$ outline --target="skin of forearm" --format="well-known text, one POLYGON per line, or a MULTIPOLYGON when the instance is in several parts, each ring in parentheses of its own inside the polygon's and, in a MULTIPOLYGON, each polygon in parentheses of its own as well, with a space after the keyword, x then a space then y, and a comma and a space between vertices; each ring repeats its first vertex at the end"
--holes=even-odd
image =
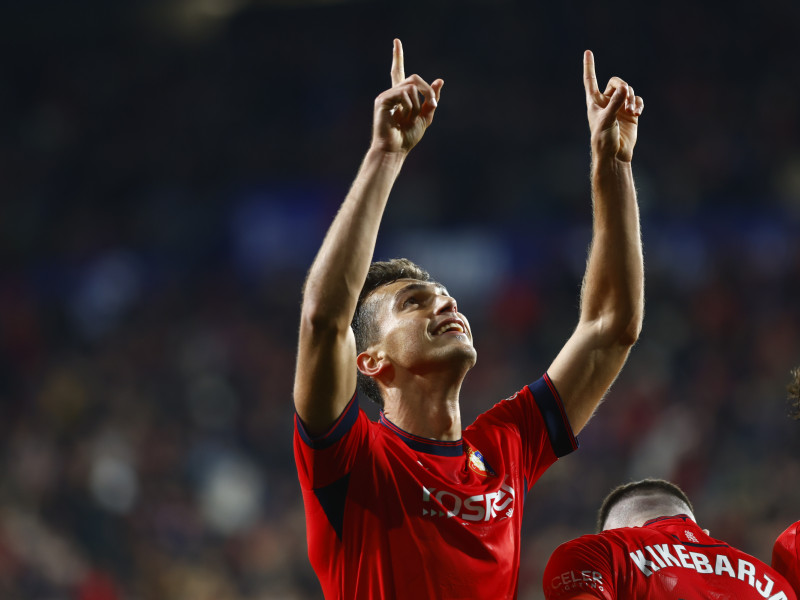
POLYGON ((643 264, 638 207, 630 162, 622 161, 615 158, 598 158, 592 162, 592 182, 594 221, 594 234, 582 291, 582 318, 586 320, 602 320, 604 331, 624 343, 633 343, 638 338, 643 312, 643 264))
POLYGON ((367 153, 348 194, 329 229, 309 272, 304 289, 303 313, 316 322, 335 326, 340 329, 349 327, 359 294, 372 259, 380 223, 390 192, 405 159, 405 153, 389 153, 371 148, 367 153))

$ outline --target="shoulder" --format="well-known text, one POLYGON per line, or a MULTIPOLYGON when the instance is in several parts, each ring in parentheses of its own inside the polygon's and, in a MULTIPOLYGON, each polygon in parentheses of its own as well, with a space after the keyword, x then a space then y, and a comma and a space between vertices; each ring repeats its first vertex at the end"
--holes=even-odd
POLYGON ((613 597, 615 574, 615 555, 613 538, 602 533, 585 535, 562 544, 553 552, 546 566, 543 578, 543 586, 546 598, 572 598, 586 593, 590 597, 598 597, 602 598, 613 597))
POLYGON ((800 531, 800 521, 797 521, 785 529, 780 535, 777 539, 788 538, 796 538, 800 531))
POLYGON ((539 421, 551 415, 560 417, 564 415, 563 406, 557 392, 548 378, 545 374, 536 381, 524 386, 513 394, 498 402, 481 414, 471 426, 484 426, 488 423, 499 425, 505 424, 512 425, 518 425, 521 420, 531 419, 539 421))
POLYGON ((612 558, 617 541, 607 531, 599 534, 588 534, 563 543, 557 547, 551 556, 548 564, 566 566, 570 565, 574 567, 580 566, 584 568, 591 566, 599 566, 612 558))
POLYGON ((295 440, 301 440, 308 447, 315 450, 323 450, 335 445, 344 439, 352 437, 353 431, 363 433, 369 430, 371 423, 365 412, 360 407, 355 394, 336 420, 327 431, 317 434, 310 433, 299 415, 295 413, 294 418, 295 440))
POLYGON ((800 531, 800 521, 797 521, 788 527, 778 536, 774 545, 774 551, 779 552, 783 551, 785 552, 798 553, 797 538, 800 531))
POLYGON ((578 448, 578 442, 571 428, 559 395, 546 374, 538 380, 522 388, 509 397, 499 402, 482 414, 464 432, 477 432, 491 436, 501 432, 505 441, 513 439, 537 456, 549 456, 553 461, 570 453, 578 448))

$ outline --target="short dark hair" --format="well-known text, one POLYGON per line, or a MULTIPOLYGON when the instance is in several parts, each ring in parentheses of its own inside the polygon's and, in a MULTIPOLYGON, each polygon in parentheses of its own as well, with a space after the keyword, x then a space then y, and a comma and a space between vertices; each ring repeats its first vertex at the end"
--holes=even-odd
MULTIPOLYGON (((405 258, 395 258, 390 260, 373 262, 370 266, 365 282, 359 295, 357 305, 351 325, 355 335, 357 353, 362 352, 374 342, 378 331, 375 306, 367 301, 372 293, 379 287, 389 284, 400 279, 412 279, 427 282, 431 281, 431 276, 426 270, 405 258)), ((383 399, 377 384, 374 379, 363 374, 359 371, 357 375, 358 381, 358 389, 371 400, 383 408, 383 399)))
POLYGON ((800 420, 800 366, 791 371, 792 380, 787 387, 787 398, 790 403, 790 415, 793 419, 800 420))
POLYGON ((623 499, 633 496, 640 495, 644 495, 655 492, 667 496, 671 496, 681 501, 686 504, 690 511, 694 512, 694 509, 689 499, 683 490, 675 484, 662 479, 648 478, 641 480, 621 485, 613 489, 605 498, 598 512, 597 523, 597 531, 601 532, 612 508, 623 499))

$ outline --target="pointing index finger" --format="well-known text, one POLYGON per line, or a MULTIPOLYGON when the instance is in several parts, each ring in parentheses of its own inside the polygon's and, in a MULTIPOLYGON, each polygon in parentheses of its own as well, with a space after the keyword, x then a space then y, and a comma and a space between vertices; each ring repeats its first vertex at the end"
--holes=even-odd
POLYGON ((391 71, 392 85, 397 85, 405 79, 404 62, 403 48, 400 40, 395 37, 393 45, 393 58, 391 71))
POLYGON ((587 96, 595 97, 599 92, 595 70, 595 66, 593 54, 590 50, 586 50, 584 54, 583 64, 584 68, 584 85, 587 96))

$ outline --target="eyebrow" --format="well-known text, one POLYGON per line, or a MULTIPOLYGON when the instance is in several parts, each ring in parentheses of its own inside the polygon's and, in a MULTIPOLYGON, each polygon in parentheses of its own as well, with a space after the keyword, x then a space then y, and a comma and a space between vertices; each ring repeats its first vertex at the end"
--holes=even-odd
POLYGON ((446 288, 437 282, 412 282, 399 289, 395 294, 392 302, 395 303, 400 299, 400 297, 406 293, 420 290, 424 290, 426 291, 433 287, 435 293, 441 292, 445 295, 450 296, 446 288))

